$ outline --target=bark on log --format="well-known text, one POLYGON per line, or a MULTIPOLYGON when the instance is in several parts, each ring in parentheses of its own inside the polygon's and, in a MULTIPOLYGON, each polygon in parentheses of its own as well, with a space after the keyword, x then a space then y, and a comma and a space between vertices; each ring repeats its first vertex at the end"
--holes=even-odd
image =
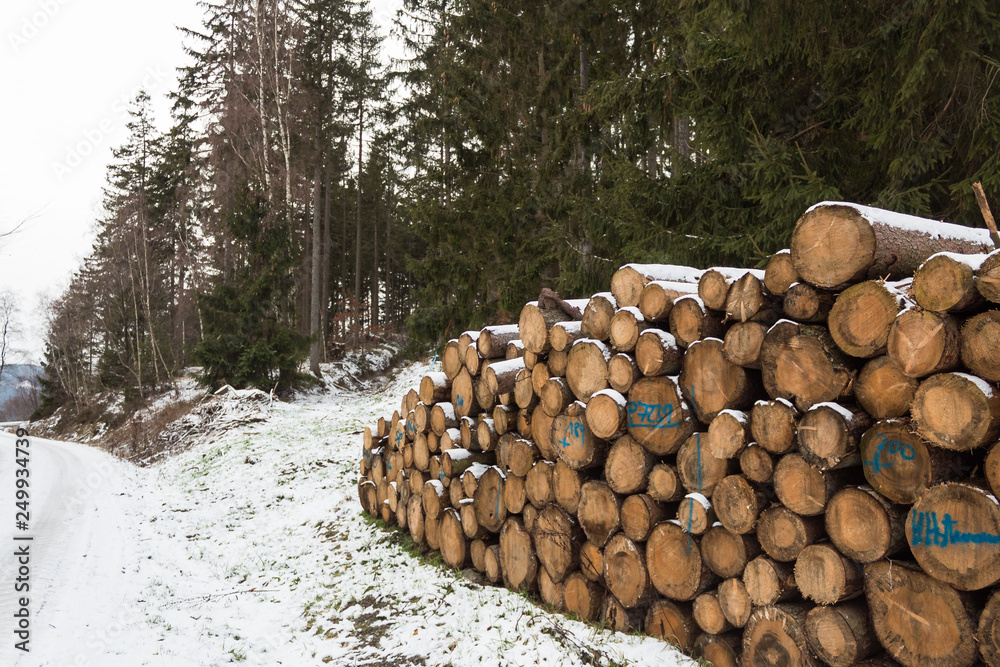
POLYGON ((748 563, 743 573, 742 578, 748 595, 755 606, 765 606, 798 597, 799 591, 795 577, 793 564, 780 562, 765 556, 759 556, 748 563))
POLYGON ((722 525, 715 525, 709 529, 701 539, 701 552, 706 564, 714 573, 726 579, 742 576, 747 564, 759 555, 761 550, 758 541, 753 533, 739 534, 731 531, 722 525))
POLYGON ((603 465, 610 446, 608 442, 597 437, 587 424, 585 417, 585 407, 580 401, 568 406, 566 412, 553 419, 550 438, 559 458, 572 468, 579 470, 603 465))
POLYGON ((608 387, 608 363, 611 357, 611 353, 605 344, 595 339, 580 339, 574 343, 569 352, 566 373, 566 380, 569 387, 578 400, 587 402, 593 394, 608 387))
POLYGON ((639 493, 627 496, 622 502, 620 513, 620 519, 622 530, 629 539, 638 542, 644 542, 648 537, 654 526, 661 521, 667 518, 667 512, 664 506, 651 498, 648 494, 639 493))
POLYGON ((686 295, 675 300, 673 307, 668 318, 670 332, 681 347, 687 347, 696 341, 709 337, 716 337, 725 333, 720 314, 707 310, 701 298, 693 295, 686 295))
POLYGON ((531 530, 538 560, 553 582, 559 583, 578 566, 580 534, 580 527, 576 520, 557 505, 549 504, 541 510, 531 530))
POLYGON ((583 484, 581 488, 581 494, 577 512, 579 522, 588 540, 597 547, 603 548, 611 537, 621 528, 620 520, 621 498, 604 482, 592 480, 583 484))
POLYGON ((604 550, 604 579, 612 595, 626 608, 632 609, 646 605, 651 600, 653 591, 646 566, 645 550, 642 544, 636 544, 621 532, 612 536, 604 550))
POLYGON ((726 332, 724 338, 723 353, 726 359, 732 363, 747 368, 760 369, 760 357, 761 347, 768 328, 765 324, 755 321, 734 323, 726 332))
POLYGON ((1000 393, 982 379, 963 373, 939 373, 922 381, 915 394, 911 411, 918 433, 927 440, 944 448, 959 451, 971 450, 996 439, 1000 432, 1000 393))
POLYGON ((867 603, 863 600, 854 600, 833 606, 818 606, 809 611, 806 617, 805 630, 810 645, 820 659, 832 667, 850 667, 865 658, 872 656, 881 650, 870 620, 867 603))
POLYGON ((867 281, 850 287, 839 294, 829 314, 828 323, 830 334, 835 342, 845 353, 854 357, 869 358, 885 354, 890 328, 901 310, 909 303, 902 291, 907 285, 877 281, 867 281))
POLYGON ((638 307, 647 322, 667 322, 674 301, 684 295, 697 294, 697 284, 662 281, 650 281, 643 289, 640 296, 638 307))
POLYGON ((791 253, 789 249, 779 251, 770 257, 764 269, 764 284, 768 291, 776 295, 785 295, 791 286, 799 281, 799 274, 795 269, 791 257, 791 253))
POLYGON ((712 498, 716 514, 723 527, 736 534, 744 535, 751 532, 760 513, 767 504, 766 497, 762 489, 752 484, 742 475, 730 475, 721 480, 714 488, 712 498))
POLYGON ((797 427, 799 416, 799 412, 789 400, 779 398, 775 400, 756 402, 750 411, 751 433, 754 441, 769 453, 776 454, 782 454, 791 450, 796 444, 797 427))
POLYGON ((823 323, 827 322, 838 293, 819 289, 805 282, 800 282, 791 286, 786 294, 783 302, 785 315, 789 319, 805 323, 823 323))
POLYGON ((858 375, 854 389, 858 402, 874 419, 889 419, 899 417, 908 412, 919 384, 919 380, 907 376, 900 371, 888 356, 879 356, 867 362, 858 375))
POLYGON ((595 622, 599 617, 600 609, 604 599, 604 589, 597 583, 588 579, 582 572, 576 571, 569 574, 564 581, 563 593, 566 610, 575 614, 582 620, 586 622, 595 622))
POLYGON ((765 553, 775 560, 783 562, 793 562, 805 547, 819 539, 824 533, 822 517, 807 517, 801 516, 780 505, 775 505, 761 512, 757 527, 757 536, 765 553))
POLYGON ((750 374, 747 370, 728 361, 722 351, 723 341, 716 338, 707 338, 689 345, 683 359, 679 383, 701 422, 708 424, 723 410, 749 408, 762 392, 754 374, 750 374))
POLYGON ((606 389, 595 393, 587 403, 586 412, 586 422, 597 437, 607 440, 615 439, 626 432, 627 424, 627 399, 620 393, 612 389, 606 389))
POLYGON ((851 282, 882 277, 899 278, 911 275, 923 261, 937 252, 977 253, 990 251, 992 247, 988 232, 842 202, 824 202, 809 209, 797 222, 791 241, 791 254, 794 267, 804 280, 820 287, 835 288, 851 282))
POLYGON ((623 395, 627 395, 633 385, 642 375, 635 360, 632 356, 621 353, 613 355, 608 364, 608 379, 610 387, 623 395))
POLYGON ((750 274, 757 278, 758 282, 764 278, 763 271, 758 270, 726 267, 714 267, 705 271, 699 280, 698 295, 707 308, 718 311, 722 311, 726 309, 728 295, 731 286, 746 275, 750 274))
POLYGON ((671 334, 660 329, 652 328, 642 332, 635 346, 635 362, 642 374, 646 376, 674 375, 680 371, 683 352, 679 347, 671 334))
POLYGON ((797 557, 794 568, 796 584, 803 597, 822 605, 831 605, 856 596, 863 592, 863 574, 859 564, 843 555, 828 543, 808 545, 797 557))
POLYGON ((487 359, 505 358, 508 343, 519 339, 519 328, 517 324, 509 324, 507 325, 500 325, 488 326, 482 329, 477 339, 477 348, 482 358, 487 359))
POLYGON ((558 352, 565 351, 577 340, 586 336, 582 329, 582 321, 574 321, 572 322, 560 322, 555 324, 549 332, 551 349, 558 352))
POLYGON ((683 531, 682 527, 675 521, 664 521, 655 526, 646 543, 647 568, 653 585, 661 595, 674 600, 692 600, 699 594, 718 581, 702 559, 698 538, 683 531))
POLYGON ((611 290, 618 303, 618 307, 634 306, 638 304, 642 290, 649 281, 667 281, 694 284, 698 283, 703 271, 689 267, 672 265, 638 264, 629 264, 620 268, 612 277, 611 290))
POLYGON ((636 382, 628 394, 628 430, 633 439, 654 454, 662 456, 676 452, 688 436, 694 432, 694 425, 689 408, 682 398, 675 380, 666 376, 651 378, 643 378, 636 382))
POLYGON ((530 533, 525 529, 520 518, 516 517, 509 517, 504 523, 500 533, 499 545, 500 549, 500 560, 505 586, 514 591, 532 591, 536 586, 538 563, 534 550, 530 533))
POLYGON ((1000 310, 991 310, 976 315, 968 319, 962 327, 961 336, 960 354, 962 363, 974 374, 990 381, 996 382, 1000 381, 1000 346, 996 345, 1000 337, 1000 310))
POLYGON ((820 664, 813 655, 804 629, 805 616, 809 609, 809 605, 799 604, 781 604, 783 605, 761 607, 754 610, 744 629, 742 663, 743 667, 771 667, 778 665, 814 667, 820 664))
POLYGON ((916 378, 953 368, 959 363, 960 347, 958 323, 953 317, 913 308, 899 314, 890 328, 887 351, 895 367, 908 377, 916 378))
POLYGON ((825 327, 799 324, 788 320, 781 320, 768 331, 761 348, 761 368, 764 387, 770 397, 792 400, 800 410, 806 410, 814 404, 827 401, 836 401, 850 396, 856 363, 846 356, 836 345, 825 327))
POLYGON ((689 652, 693 647, 695 639, 699 633, 690 604, 675 602, 661 599, 654 602, 649 608, 646 614, 643 626, 646 635, 658 638, 677 647, 680 651, 689 652))
POLYGON ((923 308, 941 313, 964 311, 982 304, 983 299, 976 287, 975 275, 988 255, 984 254, 965 255, 950 253, 938 253, 928 258, 914 273, 912 290, 916 302, 923 308))
POLYGON ((586 336, 596 340, 606 341, 610 338, 611 321, 618 307, 618 303, 612 293, 597 293, 589 300, 584 312, 581 324, 581 330, 586 336))

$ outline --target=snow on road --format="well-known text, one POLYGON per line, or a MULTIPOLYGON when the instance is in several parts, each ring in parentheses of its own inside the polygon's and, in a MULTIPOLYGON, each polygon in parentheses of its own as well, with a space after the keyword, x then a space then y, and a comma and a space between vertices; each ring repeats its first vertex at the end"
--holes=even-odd
POLYGON ((470 582, 460 574, 411 555, 399 545, 400 532, 384 532, 361 515, 356 488, 362 429, 396 408, 403 393, 418 383, 427 366, 415 365, 403 370, 380 392, 315 394, 272 406, 268 420, 244 426, 146 468, 135 468, 91 447, 31 439, 32 520, 31 605, 31 654, 13 650, 16 564, 14 560, 14 440, 0 433, 0 539, 5 539, 0 566, 0 664, 33 667, 37 665, 378 665, 580 665, 584 664, 687 665, 694 663, 660 641, 598 630, 545 611, 518 594, 470 582))

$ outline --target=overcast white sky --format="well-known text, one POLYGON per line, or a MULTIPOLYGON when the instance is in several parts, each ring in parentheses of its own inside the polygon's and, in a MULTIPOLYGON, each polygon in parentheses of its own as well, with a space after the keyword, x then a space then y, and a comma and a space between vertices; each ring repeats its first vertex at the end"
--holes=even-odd
MULTIPOLYGON (((17 234, 0 240, 0 290, 11 289, 19 300, 26 331, 20 346, 32 361, 41 361, 43 333, 38 305, 41 294, 56 298, 91 247, 93 223, 100 209, 105 171, 113 148, 125 142, 126 105, 142 87, 152 96, 157 121, 162 130, 169 124, 169 105, 165 98, 176 82, 176 68, 187 63, 177 26, 199 27, 202 13, 195 0, 3 0, 0 10, 0 137, 0 233, 29 220, 17 234)), ((389 31, 390 19, 402 0, 375 0, 372 4, 384 35, 389 31)))

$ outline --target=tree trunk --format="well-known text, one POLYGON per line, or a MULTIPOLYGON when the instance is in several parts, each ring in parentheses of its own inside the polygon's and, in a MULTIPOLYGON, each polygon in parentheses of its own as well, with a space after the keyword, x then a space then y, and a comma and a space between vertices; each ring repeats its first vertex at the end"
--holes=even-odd
POLYGON ((841 490, 829 501, 825 518, 825 526, 830 539, 840 552, 850 559, 862 563, 869 563, 892 555, 905 545, 904 518, 905 509, 892 504, 869 487, 848 487, 841 490))
POLYGON ((624 395, 628 394, 632 386, 641 376, 635 359, 629 355, 620 353, 612 356, 608 364, 608 379, 610 387, 615 390, 624 395))
POLYGON ((442 560, 451 567, 459 570, 466 566, 468 559, 468 542, 464 532, 459 512, 453 508, 449 508, 442 514, 438 535, 442 560))
POLYGON ((679 478, 686 491, 701 493, 707 496, 711 496, 716 485, 729 474, 731 466, 729 459, 719 459, 714 456, 703 441, 704 433, 695 433, 687 439, 678 451, 676 461, 676 467, 679 478))
POLYGON ((553 462, 545 460, 539 460, 535 464, 525 477, 525 493, 529 502, 541 511, 547 504, 554 502, 554 495, 552 478, 555 466, 553 462))
POLYGON ((647 492, 652 499, 661 502, 670 502, 679 501, 683 496, 685 492, 675 466, 662 462, 654 465, 649 474, 647 486, 647 492))
POLYGON ((550 330, 550 344, 553 351, 560 352, 568 352, 568 348, 577 340, 586 336, 582 329, 582 321, 575 321, 571 322, 557 322, 550 330))
POLYGON ((579 555, 580 527, 577 521, 557 505, 549 504, 540 511, 531 530, 538 560, 553 582, 563 582, 567 575, 577 567, 579 555))
POLYGON ((749 446, 740 453, 739 458, 740 470, 749 481, 761 484, 769 482, 773 479, 775 464, 774 457, 756 442, 752 442, 749 446))
POLYGON ((608 442, 597 437, 589 427, 585 419, 585 409, 582 403, 576 402, 569 406, 564 414, 559 415, 552 421, 551 440, 559 458, 572 468, 579 470, 603 465, 609 446, 608 442))
POLYGON ((676 513, 676 520, 686 532, 695 535, 703 535, 712 524, 716 522, 716 514, 713 504, 707 497, 700 493, 689 493, 681 500, 676 513))
POLYGON ((761 277, 748 272, 733 282, 728 291, 725 303, 725 311, 729 320, 740 322, 746 322, 761 316, 764 311, 772 307, 772 300, 764 288, 761 277))
POLYGON ((760 322, 753 321, 735 323, 726 332, 724 338, 723 353, 726 359, 732 363, 747 368, 760 370, 760 359, 761 347, 769 327, 760 322))

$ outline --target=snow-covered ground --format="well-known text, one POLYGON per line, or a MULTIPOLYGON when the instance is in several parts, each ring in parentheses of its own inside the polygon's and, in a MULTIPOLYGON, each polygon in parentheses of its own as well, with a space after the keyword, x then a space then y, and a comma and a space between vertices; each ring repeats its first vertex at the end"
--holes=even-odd
MULTIPOLYGON (((88 446, 32 441, 32 531, 36 538, 32 563, 31 654, 13 650, 14 560, 8 555, 0 561, 0 665, 215 665, 235 662, 254 665, 682 665, 695 664, 661 641, 599 630, 545 611, 516 593, 471 582, 460 574, 408 553, 399 543, 402 533, 382 530, 362 516, 356 488, 362 429, 398 407, 402 394, 417 384, 428 365, 415 364, 397 372, 385 386, 360 392, 337 389, 271 405, 265 420, 242 426, 141 469, 88 446)), ((5 554, 13 554, 13 439, 0 438, 0 497, 8 509, 0 533, 5 554)))

